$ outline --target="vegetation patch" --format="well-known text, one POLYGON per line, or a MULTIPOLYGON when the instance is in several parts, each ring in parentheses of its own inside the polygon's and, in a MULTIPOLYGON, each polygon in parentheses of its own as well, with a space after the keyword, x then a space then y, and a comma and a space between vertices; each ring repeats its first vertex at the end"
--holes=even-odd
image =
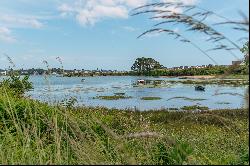
POLYGON ((173 108, 175 107, 171 108, 168 108, 168 110, 175 110, 176 111, 180 109, 178 108, 173 108))
POLYGON ((183 97, 172 97, 174 98, 169 98, 167 101, 175 99, 181 99, 189 101, 203 101, 208 99, 197 98, 193 98, 183 97))
POLYGON ((113 93, 116 95, 121 96, 125 95, 125 93, 113 93))
POLYGON ((141 100, 161 100, 163 98, 157 97, 142 97, 141 100))
POLYGON ((165 81, 172 84, 176 84, 180 83, 183 84, 200 85, 207 85, 211 84, 222 85, 241 86, 249 85, 249 81, 248 80, 238 79, 213 79, 208 80, 177 80, 177 81, 175 80, 165 81))
POLYGON ((189 111, 190 109, 190 111, 193 110, 200 110, 204 111, 205 110, 209 110, 209 108, 205 106, 202 106, 195 105, 191 106, 185 106, 180 109, 189 111))
POLYGON ((216 102, 216 104, 222 104, 220 105, 226 104, 224 105, 232 104, 229 102, 216 102))
POLYGON ((226 95, 239 96, 243 97, 245 96, 239 93, 223 92, 225 93, 218 93, 214 94, 214 96, 219 95, 226 95))
POLYGON ((111 96, 98 96, 93 99, 109 100, 113 100, 126 99, 133 98, 130 96, 118 95, 115 95, 111 96))

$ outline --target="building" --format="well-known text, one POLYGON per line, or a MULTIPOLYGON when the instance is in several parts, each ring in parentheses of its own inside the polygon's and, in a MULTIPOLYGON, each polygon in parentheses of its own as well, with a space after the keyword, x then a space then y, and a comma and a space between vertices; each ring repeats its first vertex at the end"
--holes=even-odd
POLYGON ((241 65, 242 63, 243 62, 239 60, 237 61, 232 61, 232 65, 241 65))
POLYGON ((7 75, 7 71, 0 71, 0 75, 2 75, 6 76, 7 75))

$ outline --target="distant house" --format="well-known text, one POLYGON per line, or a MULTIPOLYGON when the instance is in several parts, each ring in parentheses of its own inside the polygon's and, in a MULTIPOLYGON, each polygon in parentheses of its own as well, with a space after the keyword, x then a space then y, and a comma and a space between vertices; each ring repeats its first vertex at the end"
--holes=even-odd
POLYGON ((176 70, 181 69, 178 67, 174 67, 171 69, 176 70))
POLYGON ((51 75, 57 76, 58 74, 55 72, 54 71, 51 75))
POLYGON ((28 71, 23 71, 25 70, 21 71, 21 75, 28 75, 29 74, 28 71))
POLYGON ((6 76, 7 75, 7 71, 0 71, 0 75, 2 75, 6 76))
POLYGON ((232 65, 241 65, 242 63, 242 61, 238 60, 240 61, 232 61, 232 65))
POLYGON ((210 64, 206 67, 214 67, 212 66, 214 65, 210 64))

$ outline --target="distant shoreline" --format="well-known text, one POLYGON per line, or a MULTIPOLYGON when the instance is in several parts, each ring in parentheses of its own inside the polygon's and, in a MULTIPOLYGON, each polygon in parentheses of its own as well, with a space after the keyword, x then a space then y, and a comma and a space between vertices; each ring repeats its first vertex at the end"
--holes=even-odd
POLYGON ((159 77, 166 78, 174 78, 178 77, 190 79, 210 79, 218 77, 215 75, 195 75, 193 76, 161 76, 159 77))

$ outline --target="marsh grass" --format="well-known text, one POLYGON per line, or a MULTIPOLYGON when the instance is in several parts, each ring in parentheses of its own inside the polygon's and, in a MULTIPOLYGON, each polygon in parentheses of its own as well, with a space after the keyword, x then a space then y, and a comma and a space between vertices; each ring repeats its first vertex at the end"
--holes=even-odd
POLYGON ((203 101, 208 99, 197 98, 193 98, 183 97, 172 97, 174 98, 170 98, 166 101, 168 101, 176 99, 181 99, 189 101, 203 101))
POLYGON ((172 84, 182 83, 181 84, 199 85, 210 85, 208 84, 217 85, 222 85, 237 86, 235 87, 240 86, 244 86, 249 85, 249 80, 241 79, 237 79, 233 80, 229 79, 212 79, 208 80, 183 80, 173 81, 175 80, 165 81, 172 84))
POLYGON ((119 95, 114 95, 112 96, 99 96, 92 98, 94 99, 109 100, 114 100, 125 99, 129 99, 133 97, 129 96, 119 95))
POLYGON ((216 104, 222 104, 220 105, 226 104, 227 105, 232 103, 228 102, 216 102, 216 104))
POLYGON ((142 97, 141 100, 161 100, 163 98, 159 97, 142 97))
POLYGON ((118 96, 122 96, 126 94, 125 93, 119 92, 117 93, 113 93, 118 96))
POLYGON ((248 163, 248 133, 248 110, 226 110, 196 113, 158 111, 138 112, 113 109, 109 109, 101 107, 72 107, 52 106, 33 100, 26 98, 20 98, 12 94, 11 90, 1 87, 0 90, 0 145, 1 149, 0 154, 0 163, 3 164, 212 164, 216 163, 221 164, 231 164, 248 163))
POLYGON ((199 110, 204 111, 205 110, 209 110, 209 108, 205 106, 193 105, 191 106, 184 106, 180 109, 185 110, 192 111, 199 110))

